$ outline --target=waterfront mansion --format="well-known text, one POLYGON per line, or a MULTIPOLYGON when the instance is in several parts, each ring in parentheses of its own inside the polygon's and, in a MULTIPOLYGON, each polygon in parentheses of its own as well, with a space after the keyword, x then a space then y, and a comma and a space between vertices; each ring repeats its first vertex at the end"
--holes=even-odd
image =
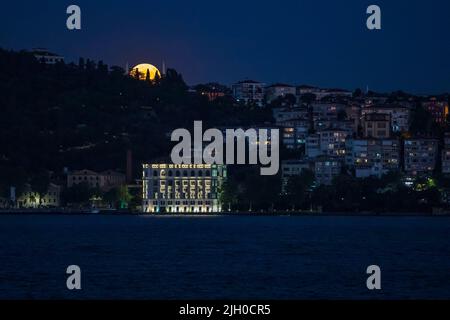
POLYGON ((221 212, 222 208, 219 199, 220 188, 227 174, 225 165, 191 164, 183 164, 179 165, 171 164, 143 164, 143 212, 148 213, 184 213, 221 212))

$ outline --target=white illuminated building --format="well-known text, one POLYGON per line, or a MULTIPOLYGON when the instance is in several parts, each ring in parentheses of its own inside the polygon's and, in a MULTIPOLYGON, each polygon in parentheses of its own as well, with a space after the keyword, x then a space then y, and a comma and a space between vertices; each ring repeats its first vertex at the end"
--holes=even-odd
POLYGON ((191 164, 184 164, 180 165, 170 164, 143 164, 143 213, 194 213, 221 212, 222 208, 219 199, 220 188, 224 179, 227 174, 225 165, 191 164))
POLYGON ((38 61, 47 64, 55 64, 57 63, 64 62, 64 57, 61 56, 57 54, 53 53, 48 50, 44 48, 35 48, 31 50, 31 52, 35 57, 38 61))

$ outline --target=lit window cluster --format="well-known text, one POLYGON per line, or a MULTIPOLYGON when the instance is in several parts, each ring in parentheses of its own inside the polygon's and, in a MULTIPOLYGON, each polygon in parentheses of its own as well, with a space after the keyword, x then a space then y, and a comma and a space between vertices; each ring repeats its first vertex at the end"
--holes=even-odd
POLYGON ((221 212, 221 206, 219 202, 219 195, 220 187, 226 175, 226 166, 222 165, 199 165, 143 164, 143 211, 151 213, 182 213, 221 212))

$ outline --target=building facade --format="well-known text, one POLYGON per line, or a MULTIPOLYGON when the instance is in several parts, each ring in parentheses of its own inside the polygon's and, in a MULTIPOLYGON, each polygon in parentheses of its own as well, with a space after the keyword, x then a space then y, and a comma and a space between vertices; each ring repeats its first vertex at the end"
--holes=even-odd
POLYGON ((273 108, 272 111, 273 117, 275 120, 276 125, 279 125, 284 122, 289 121, 301 119, 308 119, 308 112, 306 108, 273 108))
POLYGON ((319 130, 326 128, 337 122, 339 118, 345 115, 346 106, 345 104, 329 103, 312 103, 311 106, 311 116, 313 123, 314 129, 319 130))
POLYGON ((409 130, 410 118, 410 109, 400 105, 372 105, 362 109, 362 115, 364 116, 368 114, 385 114, 389 115, 390 119, 390 124, 392 132, 405 132, 409 130))
POLYGON ((301 175, 302 171, 305 170, 314 170, 310 161, 306 159, 302 160, 288 160, 282 161, 281 167, 282 177, 282 192, 285 193, 286 191, 286 186, 290 178, 292 177, 301 175))
POLYGON ((107 191, 113 188, 121 186, 126 183, 126 175, 121 173, 110 170, 104 171, 100 173, 95 172, 90 170, 86 169, 82 170, 71 172, 67 175, 67 187, 70 188, 76 185, 81 183, 85 183, 91 188, 97 188, 103 191, 107 191))
POLYGON ((364 115, 363 122, 363 131, 364 137, 368 138, 383 139, 389 138, 391 135, 391 118, 389 114, 381 113, 370 113, 364 115))
POLYGON ((346 141, 348 134, 345 130, 332 129, 328 129, 309 135, 306 139, 306 154, 309 158, 313 158, 319 156, 328 156, 345 157, 346 151, 346 141))
POLYGON ((371 176, 381 177, 382 175, 392 171, 399 170, 400 164, 400 143, 398 139, 349 139, 347 142, 346 165, 355 170, 355 176, 358 178, 365 178, 371 176))
POLYGON ((316 183, 319 185, 331 185, 334 178, 340 175, 342 171, 342 159, 336 157, 326 156, 322 156, 314 159, 314 170, 316 183))
POLYGON ((428 101, 422 103, 423 108, 429 112, 430 112, 435 122, 440 125, 444 125, 446 121, 447 116, 449 113, 449 106, 447 101, 443 100, 442 101, 435 98, 433 98, 428 101))
POLYGON ((410 139, 406 139, 404 142, 404 163, 405 171, 409 174, 416 175, 424 173, 431 173, 435 169, 437 157, 438 149, 438 140, 430 138, 414 138, 410 139))
POLYGON ((445 133, 444 140, 444 147, 442 151, 441 157, 442 163, 442 173, 448 175, 450 174, 450 133, 445 133))
POLYGON ((351 98, 352 96, 352 92, 347 90, 339 89, 331 89, 314 87, 314 86, 313 86, 304 85, 296 87, 297 95, 311 94, 315 95, 317 101, 327 97, 340 97, 351 98))
POLYGON ((213 101, 219 98, 225 97, 231 93, 229 88, 225 86, 218 83, 208 83, 206 84, 201 84, 194 87, 193 89, 196 93, 201 95, 207 97, 209 101, 213 101))
POLYGON ((265 92, 264 87, 265 89, 265 84, 263 83, 251 80, 244 80, 232 85, 232 93, 235 100, 240 103, 249 104, 254 104, 260 107, 264 105, 265 92))
POLYGON ((227 175, 226 165, 189 164, 175 165, 173 164, 143 164, 143 213, 194 213, 221 212, 222 208, 219 197, 222 184, 227 175))
POLYGON ((266 88, 266 103, 270 103, 280 97, 284 97, 288 95, 296 96, 296 88, 293 86, 285 84, 274 84, 267 87, 266 88))
POLYGON ((22 194, 17 200, 17 204, 19 208, 36 208, 44 206, 45 207, 60 207, 61 203, 61 197, 62 187, 53 183, 50 183, 47 191, 44 195, 40 195, 32 189, 29 184, 25 185, 25 190, 22 194))
POLYGON ((55 64, 60 62, 64 62, 64 57, 63 57, 51 52, 44 48, 34 48, 31 52, 38 61, 47 64, 55 64))
POLYGON ((304 149, 309 130, 309 120, 286 120, 288 121, 279 122, 281 129, 281 139, 284 146, 288 149, 304 149))

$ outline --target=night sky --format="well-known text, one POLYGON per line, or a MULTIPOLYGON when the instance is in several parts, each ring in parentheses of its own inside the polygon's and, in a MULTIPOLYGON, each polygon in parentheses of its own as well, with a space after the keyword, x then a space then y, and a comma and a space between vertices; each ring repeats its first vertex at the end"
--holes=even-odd
POLYGON ((450 91, 450 0, 411 1, 403 0, 376 1, 354 0, 266 0, 188 1, 184 0, 72 1, 23 1, 17 0, 0 3, 0 46, 9 49, 29 49, 35 47, 45 47, 75 62, 81 56, 125 67, 127 60, 131 65, 146 61, 160 67, 162 61, 181 72, 189 84, 214 81, 230 84, 241 79, 250 78, 268 83, 283 82, 294 84, 306 84, 353 89, 357 87, 386 91, 401 89, 415 93, 437 93, 450 91), (80 5, 82 13, 82 31, 70 31, 66 29, 66 7, 71 4, 80 5), (369 31, 366 27, 366 8, 372 4, 378 4, 382 10, 382 31, 369 31))

